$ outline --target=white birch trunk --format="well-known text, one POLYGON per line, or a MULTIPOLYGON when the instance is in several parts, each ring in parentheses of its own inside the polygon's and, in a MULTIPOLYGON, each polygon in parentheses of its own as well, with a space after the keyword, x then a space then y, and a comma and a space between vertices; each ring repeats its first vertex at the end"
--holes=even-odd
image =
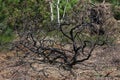
POLYGON ((51 21, 55 20, 54 19, 53 9, 53 5, 52 1, 49 2, 50 6, 51 16, 51 21))
POLYGON ((58 25, 60 25, 60 17, 59 6, 60 0, 58 0, 57 3, 57 17, 58 25))
POLYGON ((64 10, 63 17, 62 15, 63 19, 65 17, 66 9, 68 2, 68 0, 66 0, 66 4, 64 10))

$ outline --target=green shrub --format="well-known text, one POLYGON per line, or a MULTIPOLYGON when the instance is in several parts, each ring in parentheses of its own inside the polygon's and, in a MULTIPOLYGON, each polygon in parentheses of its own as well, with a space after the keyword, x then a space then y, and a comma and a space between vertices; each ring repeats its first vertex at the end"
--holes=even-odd
POLYGON ((120 7, 116 6, 114 8, 113 6, 114 17, 115 19, 120 20, 120 7))
POLYGON ((8 48, 8 44, 13 41, 14 37, 13 30, 10 28, 4 25, 0 24, 0 51, 4 49, 7 49, 8 48))

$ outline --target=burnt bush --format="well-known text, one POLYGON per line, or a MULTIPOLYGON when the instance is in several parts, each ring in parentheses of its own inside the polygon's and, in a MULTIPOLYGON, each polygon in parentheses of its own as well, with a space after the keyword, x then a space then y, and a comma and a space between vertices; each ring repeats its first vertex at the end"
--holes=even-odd
MULTIPOLYGON (((16 30, 18 34, 18 39, 15 43, 15 48, 17 51, 21 51, 26 54, 24 54, 23 59, 30 55, 29 54, 29 53, 38 55, 37 56, 37 58, 33 56, 32 57, 40 62, 52 64, 62 67, 67 70, 70 70, 74 65, 79 64, 89 59, 92 55, 93 50, 98 46, 103 46, 101 45, 107 44, 108 38, 107 40, 108 37, 103 26, 104 26, 104 22, 106 19, 104 16, 104 12, 103 8, 100 7, 102 6, 97 6, 93 5, 86 3, 88 4, 83 4, 80 8, 76 8, 79 6, 75 6, 72 11, 69 12, 58 26, 57 22, 55 22, 53 26, 58 28, 48 31, 45 30, 44 26, 40 25, 43 27, 38 27, 38 22, 42 22, 42 20, 39 16, 39 15, 35 17, 31 16, 25 17, 27 18, 22 18, 22 26, 21 24, 22 30, 16 28, 16 30)), ((16 21, 16 23, 18 22, 20 21, 16 21)))

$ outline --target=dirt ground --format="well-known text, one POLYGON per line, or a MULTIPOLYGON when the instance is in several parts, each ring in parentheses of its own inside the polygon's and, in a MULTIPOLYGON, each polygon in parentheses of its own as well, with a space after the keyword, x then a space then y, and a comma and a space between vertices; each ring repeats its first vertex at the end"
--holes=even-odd
MULTIPOLYGON (((39 61, 34 61, 36 60, 31 57, 37 55, 30 54, 30 56, 26 58, 22 58, 18 55, 17 55, 15 51, 5 52, 1 52, 0 55, 0 80, 120 80, 120 44, 116 44, 118 45, 106 46, 102 47, 97 47, 94 51, 92 57, 91 56, 90 60, 86 61, 85 62, 75 66, 74 67, 72 71, 66 71, 60 68, 57 68, 57 66, 44 63, 40 63, 39 61)), ((21 55, 23 54, 19 53, 17 54, 21 54, 21 55)))

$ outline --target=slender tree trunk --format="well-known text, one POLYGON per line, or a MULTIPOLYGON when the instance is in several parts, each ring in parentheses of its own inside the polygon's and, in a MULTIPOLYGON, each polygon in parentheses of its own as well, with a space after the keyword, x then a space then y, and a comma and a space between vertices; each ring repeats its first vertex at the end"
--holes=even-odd
POLYGON ((105 0, 103 0, 103 5, 105 2, 105 0))
POLYGON ((57 3, 57 17, 58 25, 60 25, 60 17, 59 6, 60 0, 58 0, 57 3))
POLYGON ((51 16, 51 21, 55 20, 54 19, 53 9, 53 5, 52 1, 49 2, 50 6, 51 16))
POLYGON ((62 15, 63 19, 65 17, 66 9, 68 2, 68 0, 66 0, 66 4, 64 10, 63 17, 62 15))

